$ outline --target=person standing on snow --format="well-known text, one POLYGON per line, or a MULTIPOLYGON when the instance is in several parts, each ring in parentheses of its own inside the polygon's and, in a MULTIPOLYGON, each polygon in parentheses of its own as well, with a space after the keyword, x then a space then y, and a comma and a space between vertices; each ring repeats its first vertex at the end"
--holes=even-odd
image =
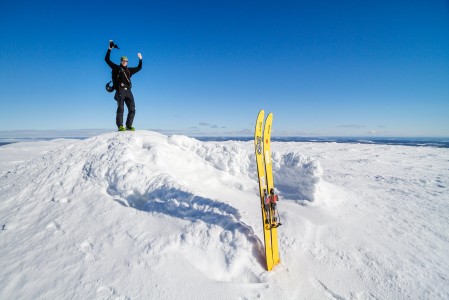
POLYGON ((142 57, 141 53, 138 53, 139 62, 138 67, 128 68, 128 59, 126 56, 122 56, 120 65, 114 64, 110 59, 110 55, 114 44, 110 42, 108 50, 105 57, 105 61, 113 71, 113 77, 115 77, 114 88, 116 91, 114 98, 117 102, 116 123, 119 132, 127 130, 133 131, 136 129, 132 126, 135 114, 135 103, 133 95, 131 91, 132 86, 130 77, 142 69, 142 57), (126 123, 126 129, 123 125, 124 103, 127 106, 128 112, 126 123))

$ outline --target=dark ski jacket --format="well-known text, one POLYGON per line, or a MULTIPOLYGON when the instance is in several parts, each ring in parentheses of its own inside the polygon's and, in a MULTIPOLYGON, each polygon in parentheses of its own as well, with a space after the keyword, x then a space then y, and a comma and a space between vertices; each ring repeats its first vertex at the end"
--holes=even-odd
POLYGON ((129 88, 132 86, 131 83, 131 76, 141 70, 142 66, 142 59, 139 60, 139 63, 137 67, 132 67, 128 68, 127 66, 125 67, 120 64, 120 65, 113 63, 110 59, 111 50, 109 48, 106 54, 105 59, 105 60, 109 67, 113 70, 113 76, 117 76, 115 74, 119 74, 118 79, 117 77, 117 82, 114 82, 114 87, 117 91, 119 86, 124 86, 129 88), (121 73, 121 69, 123 70, 121 73))

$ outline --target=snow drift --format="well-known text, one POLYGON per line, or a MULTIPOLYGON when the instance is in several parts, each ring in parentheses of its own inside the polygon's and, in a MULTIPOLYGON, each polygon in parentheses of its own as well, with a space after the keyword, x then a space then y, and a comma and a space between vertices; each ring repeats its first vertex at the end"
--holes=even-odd
MULTIPOLYGON (((197 270, 202 277, 217 281, 262 282, 260 274, 264 272, 263 244, 259 234, 261 229, 255 166, 252 143, 225 145, 210 142, 206 143, 183 136, 165 136, 157 133, 140 131, 135 133, 109 133, 63 146, 2 173, 0 190, 2 202, 9 210, 1 213, 7 229, 3 234, 10 242, 18 237, 24 237, 32 231, 32 240, 22 240, 24 246, 16 248, 3 256, 14 263, 5 267, 8 284, 4 291, 15 291, 26 281, 25 287, 38 285, 42 273, 50 279, 26 296, 52 296, 54 286, 76 285, 79 277, 85 278, 85 273, 94 273, 99 266, 113 274, 117 263, 130 264, 129 259, 137 259, 139 265, 166 259, 172 255, 181 256, 169 262, 181 260, 197 270), (133 234, 133 226, 141 227, 151 222, 144 238, 133 234), (16 278, 13 270, 19 266, 26 271, 26 278, 16 278), (53 256, 58 263, 47 265, 45 256, 53 256), (39 248, 38 253, 30 253, 29 248, 39 248), (61 273, 53 268, 63 265, 61 273), (139 240, 137 246, 128 240, 139 240), (35 259, 40 267, 36 268, 35 259), (245 216, 249 210, 251 215, 245 216), (73 272, 67 273, 73 267, 73 272)), ((313 199, 314 186, 319 182, 320 173, 309 170, 311 162, 303 157, 289 153, 285 155, 276 154, 274 159, 277 179, 285 181, 278 191, 292 198, 313 199)), ((74 294, 84 289, 83 284, 74 287, 74 294)), ((134 277, 130 269, 127 276, 134 277)))
POLYGON ((273 143, 273 166, 276 185, 281 198, 278 206, 283 225, 279 229, 281 263, 271 272, 265 272, 262 229, 252 142, 202 142, 183 136, 165 136, 153 132, 139 131, 105 134, 81 141, 62 141, 42 142, 42 146, 21 143, 0 147, 0 258, 0 299, 287 299, 369 299, 448 298, 449 246, 447 196, 449 192, 448 150, 435 148, 325 143, 273 143), (32 155, 28 149, 39 149, 32 155))

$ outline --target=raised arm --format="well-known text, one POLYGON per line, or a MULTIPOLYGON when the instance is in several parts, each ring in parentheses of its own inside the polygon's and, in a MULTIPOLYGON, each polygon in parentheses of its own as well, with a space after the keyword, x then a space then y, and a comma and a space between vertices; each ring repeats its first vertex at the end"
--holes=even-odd
POLYGON ((136 73, 141 70, 142 66, 142 57, 141 53, 138 53, 139 63, 137 67, 128 68, 130 72, 131 76, 132 75, 136 73))
POLYGON ((111 48, 109 48, 105 56, 105 60, 106 62, 110 67, 112 69, 118 68, 119 66, 115 64, 110 60, 111 48))

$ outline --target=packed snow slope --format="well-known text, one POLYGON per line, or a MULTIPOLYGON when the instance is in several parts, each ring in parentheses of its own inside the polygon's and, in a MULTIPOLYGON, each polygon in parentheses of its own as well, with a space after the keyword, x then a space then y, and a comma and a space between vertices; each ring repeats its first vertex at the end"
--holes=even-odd
POLYGON ((167 136, 147 131, 102 134, 82 141, 62 141, 42 142, 39 146, 20 143, 0 147, 0 280, 0 299, 196 299, 368 299, 449 298, 449 204, 449 151, 445 149, 396 146, 299 143, 272 143, 275 181, 281 200, 278 205, 283 225, 279 229, 282 263, 271 272, 265 271, 262 229, 252 142, 202 142, 183 136, 167 136), (25 149, 30 146, 36 150, 34 155, 25 149))

